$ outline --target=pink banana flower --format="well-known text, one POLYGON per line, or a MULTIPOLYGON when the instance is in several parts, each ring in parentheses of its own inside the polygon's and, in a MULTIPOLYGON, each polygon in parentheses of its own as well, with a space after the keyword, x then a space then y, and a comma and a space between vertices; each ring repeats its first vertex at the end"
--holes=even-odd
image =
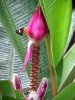
POLYGON ((38 90, 37 88, 37 92, 33 91, 31 91, 29 95, 26 99, 27 100, 43 100, 44 97, 46 93, 48 86, 48 82, 47 78, 42 78, 42 80, 40 84, 38 90))
POLYGON ((26 65, 29 60, 32 53, 31 46, 32 43, 38 43, 39 42, 47 36, 49 31, 48 28, 46 21, 41 8, 40 5, 37 5, 36 9, 33 14, 29 22, 28 27, 19 29, 20 30, 16 30, 16 34, 17 33, 21 35, 24 33, 22 32, 25 32, 29 39, 29 44, 28 42, 29 47, 28 47, 26 56, 24 60, 24 63, 22 67, 21 71, 23 71, 26 65))

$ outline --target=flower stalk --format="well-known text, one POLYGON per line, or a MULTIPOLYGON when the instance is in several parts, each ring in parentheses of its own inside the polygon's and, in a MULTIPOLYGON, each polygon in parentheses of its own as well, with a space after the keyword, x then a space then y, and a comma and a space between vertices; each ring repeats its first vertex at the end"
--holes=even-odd
POLYGON ((39 63, 39 58, 40 44, 38 42, 37 44, 33 44, 32 57, 32 62, 30 70, 30 93, 32 91, 36 91, 38 86, 38 77, 39 63))

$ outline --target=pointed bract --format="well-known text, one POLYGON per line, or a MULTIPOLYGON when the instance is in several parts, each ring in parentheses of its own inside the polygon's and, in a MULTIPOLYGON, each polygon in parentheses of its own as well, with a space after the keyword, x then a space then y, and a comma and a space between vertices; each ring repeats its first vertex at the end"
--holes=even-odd
POLYGON ((41 83, 40 83, 39 87, 37 91, 37 93, 39 100, 43 100, 43 98, 46 93, 48 86, 48 82, 47 78, 43 78, 41 83))
POLYGON ((18 74, 14 73, 13 76, 13 80, 12 84, 13 84, 15 90, 21 90, 23 92, 21 80, 18 74))
POLYGON ((31 48, 32 41, 29 41, 28 43, 28 47, 26 55, 24 61, 24 63, 23 63, 21 71, 23 71, 27 64, 31 56, 32 52, 32 46, 31 48))

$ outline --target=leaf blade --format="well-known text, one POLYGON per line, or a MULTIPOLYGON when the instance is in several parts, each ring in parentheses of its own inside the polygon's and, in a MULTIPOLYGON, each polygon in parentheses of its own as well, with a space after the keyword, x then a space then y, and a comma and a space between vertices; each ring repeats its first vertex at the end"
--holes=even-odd
POLYGON ((4 80, 6 81, 0 81, 0 87, 2 91, 2 96, 10 96, 14 98, 16 97, 14 89, 11 82, 8 80, 4 80))
POLYGON ((75 60, 74 59, 75 59, 75 44, 71 47, 71 49, 68 51, 68 53, 64 56, 64 58, 63 58, 63 73, 62 73, 62 78, 61 78, 60 86, 59 86, 58 90, 60 90, 64 84, 64 82, 66 84, 65 82, 70 81, 71 79, 70 80, 67 80, 67 77, 69 79, 68 76, 71 74, 71 71, 73 72, 72 70, 74 69, 74 66, 75 66, 75 60), (66 81, 67 80, 67 81, 66 81))
POLYGON ((16 100, 24 100, 25 98, 23 94, 20 90, 16 90, 15 93, 16 91, 16 100))
POLYGON ((74 82, 69 85, 56 96, 53 100, 62 100, 63 97, 63 100, 74 100, 75 98, 75 91, 74 86, 75 88, 75 82, 74 82))
POLYGON ((48 25, 50 31, 50 35, 49 35, 50 37, 49 41, 50 49, 51 55, 50 53, 51 59, 51 61, 50 59, 52 65, 54 66, 52 67, 56 67, 56 66, 60 60, 62 56, 63 55, 67 40, 70 26, 71 19, 72 5, 72 1, 70 0, 65 0, 67 1, 63 0, 59 1, 60 0, 56 0, 52 1, 54 0, 47 1, 49 0, 44 1, 46 0, 39 0, 40 3, 44 12, 48 25))

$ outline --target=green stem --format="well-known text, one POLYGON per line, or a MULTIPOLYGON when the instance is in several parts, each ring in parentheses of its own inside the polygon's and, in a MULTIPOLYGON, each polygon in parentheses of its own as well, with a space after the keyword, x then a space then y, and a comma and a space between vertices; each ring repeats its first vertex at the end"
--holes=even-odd
POLYGON ((46 45, 48 57, 49 68, 50 70, 50 75, 52 87, 52 91, 53 99, 57 94, 57 90, 56 83, 54 70, 51 64, 50 63, 50 51, 48 38, 47 36, 46 41, 46 45))

